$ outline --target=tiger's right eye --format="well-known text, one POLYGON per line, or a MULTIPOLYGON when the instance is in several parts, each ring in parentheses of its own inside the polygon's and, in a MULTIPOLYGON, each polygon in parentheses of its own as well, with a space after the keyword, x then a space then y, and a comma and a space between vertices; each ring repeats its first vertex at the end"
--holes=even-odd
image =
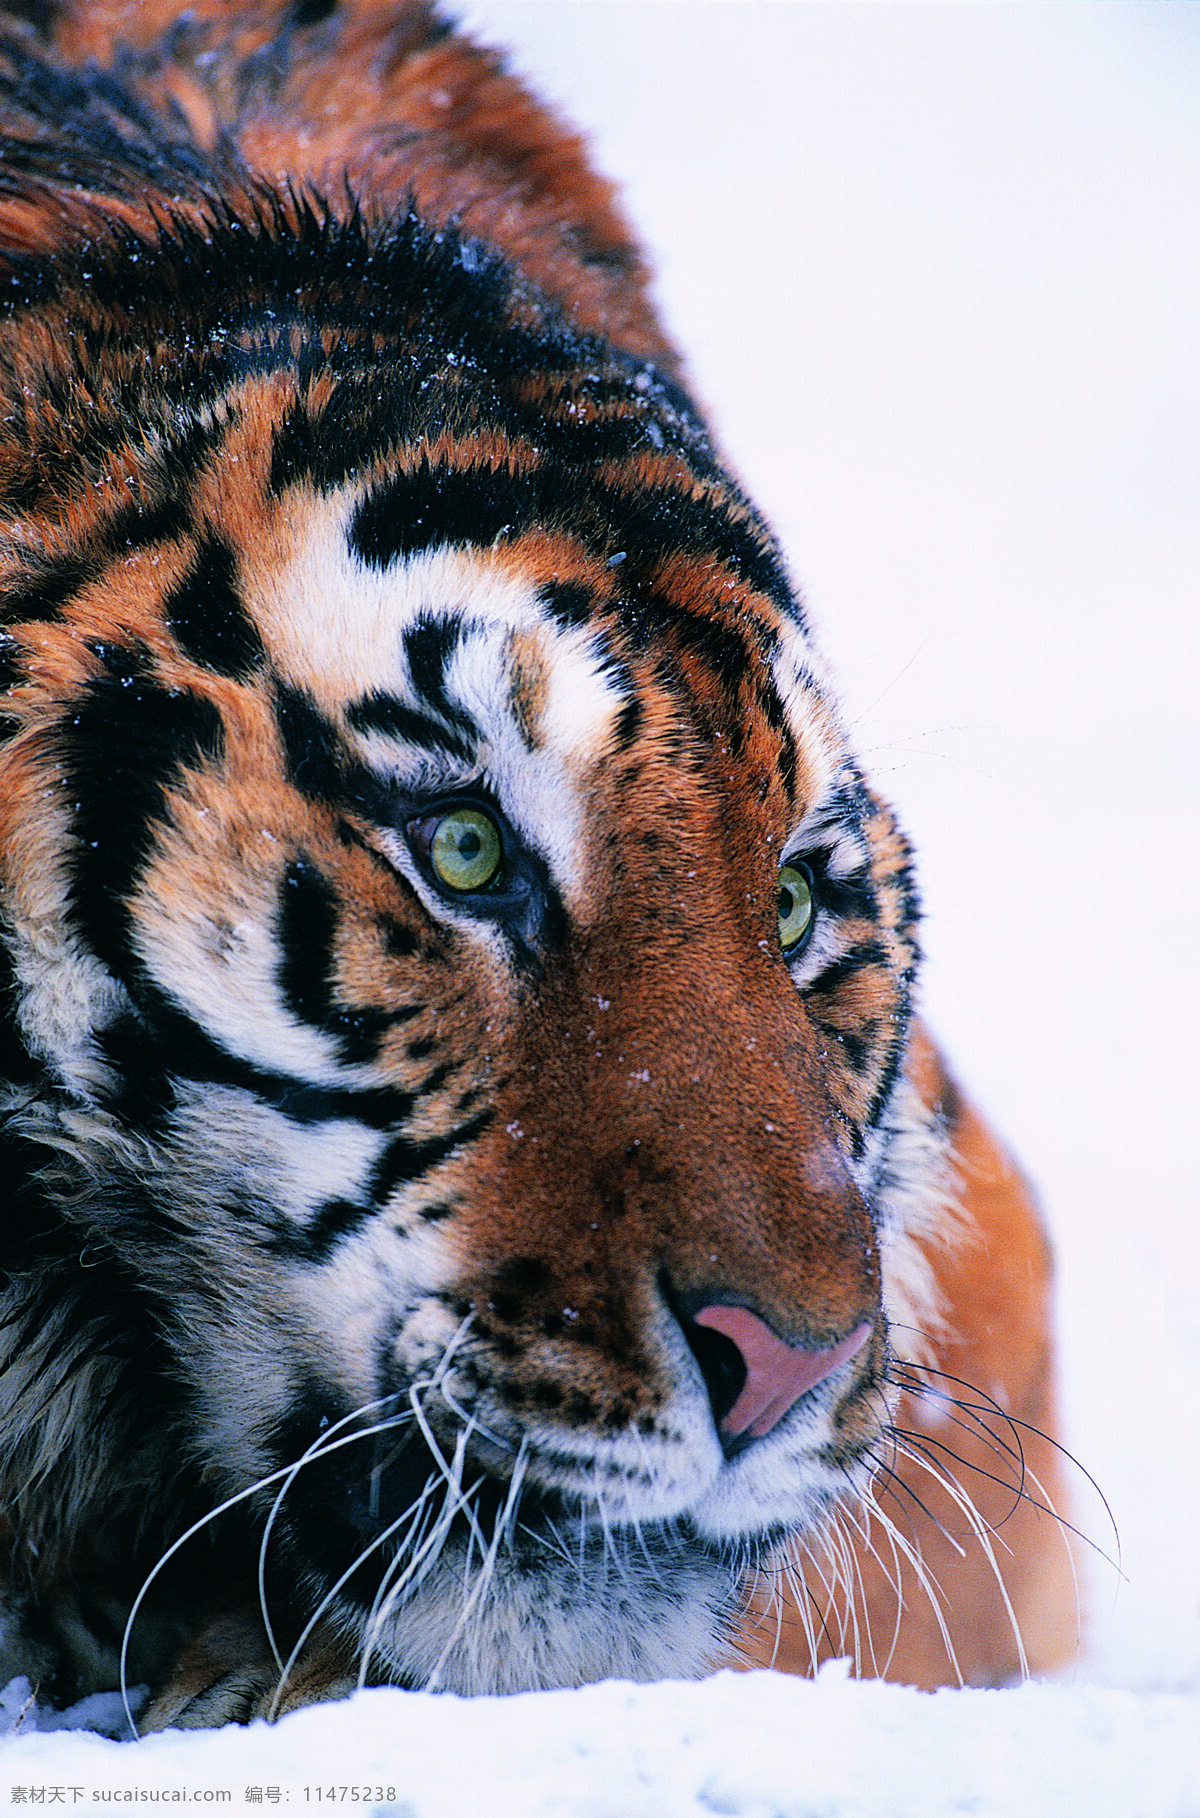
POLYGON ((476 807, 462 806, 451 809, 434 823, 428 847, 429 862, 438 881, 448 890, 462 894, 476 893, 488 889, 502 873, 504 866, 504 846, 498 826, 490 815, 476 807))

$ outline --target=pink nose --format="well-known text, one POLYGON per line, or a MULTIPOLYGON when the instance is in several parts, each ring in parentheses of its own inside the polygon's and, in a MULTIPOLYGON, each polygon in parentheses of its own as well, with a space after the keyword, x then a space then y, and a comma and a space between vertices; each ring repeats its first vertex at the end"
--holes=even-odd
POLYGON ((815 1350, 786 1344, 764 1322, 744 1308, 718 1304, 703 1309, 694 1316, 694 1324, 717 1331, 735 1344, 745 1364, 746 1376, 737 1400, 721 1422, 721 1431, 732 1438, 747 1431, 754 1439, 766 1435, 802 1395, 861 1350, 872 1332, 869 1322, 859 1325, 848 1336, 831 1347, 815 1350))

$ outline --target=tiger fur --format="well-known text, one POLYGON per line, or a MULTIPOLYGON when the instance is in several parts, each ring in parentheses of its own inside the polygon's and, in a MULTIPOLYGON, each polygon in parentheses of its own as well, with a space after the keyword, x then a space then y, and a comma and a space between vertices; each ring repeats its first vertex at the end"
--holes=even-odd
POLYGON ((0 44, 0 589, 3 1146, 7 1201, 0 1353, 1 1664, 61 1703, 126 1680, 154 1688, 146 1725, 221 1723, 378 1682, 480 1692, 698 1673, 737 1660, 807 1671, 832 1653, 913 1683, 995 1683, 1062 1657, 1074 1623, 1056 1477, 1048 1253, 1025 1185, 949 1078, 914 1013, 918 908, 909 846, 856 760, 774 538, 723 463, 650 302, 641 254, 577 138, 423 0, 67 4, 10 17, 0 44))

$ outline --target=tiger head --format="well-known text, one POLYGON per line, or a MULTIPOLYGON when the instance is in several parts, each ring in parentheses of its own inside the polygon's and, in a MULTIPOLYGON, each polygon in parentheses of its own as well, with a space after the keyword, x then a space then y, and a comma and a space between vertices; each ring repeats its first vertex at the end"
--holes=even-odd
POLYGON ((889 1324, 919 1300, 907 1238, 935 1176, 936 1137, 904 1082, 917 916, 908 847, 853 756, 775 542, 722 463, 673 371, 581 325, 482 240, 412 209, 385 217, 248 181, 221 200, 79 229, 49 253, 11 250, 3 339, 3 731, 0 753, 6 1162, 10 1176, 3 1466, 14 1577, 36 1602, 52 1578, 96 1574, 132 1593, 181 1535, 175 1602, 256 1578, 281 1646, 299 1650, 316 1622, 344 1637, 365 1678, 474 1691, 697 1671, 715 1657, 753 1566, 865 1482, 885 1431, 889 1324))

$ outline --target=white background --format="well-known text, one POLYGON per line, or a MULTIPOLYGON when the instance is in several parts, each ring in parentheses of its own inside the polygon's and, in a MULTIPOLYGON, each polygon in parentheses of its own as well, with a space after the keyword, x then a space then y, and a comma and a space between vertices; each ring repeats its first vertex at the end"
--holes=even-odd
MULTIPOLYGON (((783 537, 867 758, 919 844, 927 908, 927 1013, 961 1072, 1039 1181, 1058 1247, 1070 1444, 1105 1491, 1119 1528, 1123 1578, 1100 1561, 1090 1577, 1088 1654, 1066 1689, 926 1698, 874 1688, 743 1681, 617 1695, 617 1688, 464 1707, 385 1693, 245 1736, 152 1742, 136 1758, 94 1738, 37 1736, 11 1742, 0 1780, 47 1778, 50 1764, 102 1785, 190 1776, 194 1784, 292 1778, 294 1807, 321 1762, 340 1780, 372 1760, 401 1767, 410 1818, 755 1814, 1161 1814, 1200 1812, 1200 1238, 1196 1178, 1200 1028, 1197 643, 1200 238, 1200 8, 1175 0, 1114 4, 794 4, 789 0, 473 0, 465 15, 589 131, 656 260, 664 309, 731 458, 783 537)), ((1080 1483, 1079 1520, 1110 1556, 1113 1534, 1080 1483)))

